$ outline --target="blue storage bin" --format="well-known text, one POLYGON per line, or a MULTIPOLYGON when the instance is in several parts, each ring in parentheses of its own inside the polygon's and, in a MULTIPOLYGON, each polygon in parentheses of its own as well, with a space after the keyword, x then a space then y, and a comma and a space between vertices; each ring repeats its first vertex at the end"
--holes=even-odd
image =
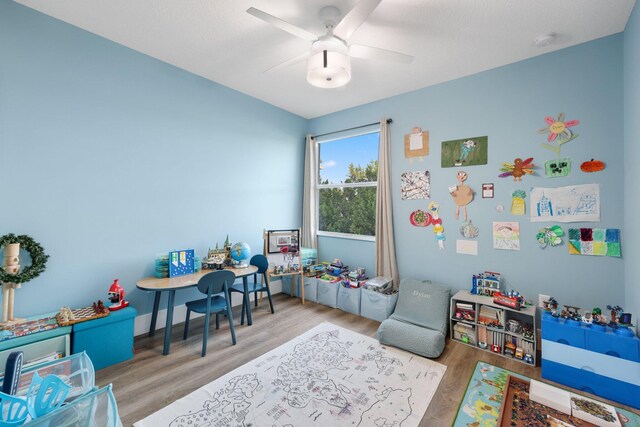
POLYGON ((320 279, 317 279, 317 302, 321 304, 326 305, 333 308, 337 308, 338 291, 340 287, 339 282, 331 283, 328 281, 320 279))
POLYGON ((106 317, 79 323, 73 325, 72 344, 72 353, 87 352, 96 370, 131 359, 133 354, 134 320, 138 312, 130 306, 123 309, 112 312, 106 317))
POLYGON ((381 322, 387 319, 394 311, 398 296, 398 292, 390 295, 366 289, 362 289, 361 294, 361 316, 369 318, 381 322))
POLYGON ((553 381, 590 393, 640 409, 640 387, 626 382, 620 381, 585 370, 572 367, 543 359, 541 364, 542 368, 542 377, 549 380, 553 381))
POLYGON ((338 282, 337 308, 347 312, 354 313, 352 314, 360 315, 361 292, 361 288, 354 288, 341 286, 338 282))
MULTIPOLYGON (((305 301, 317 302, 318 284, 318 279, 314 277, 304 277, 304 291, 305 301)), ((300 297, 300 288, 301 287, 297 286, 295 292, 295 297, 300 297)))
POLYGON ((570 326, 565 324, 564 319, 550 319, 543 317, 542 322, 542 339, 548 340, 580 348, 586 348, 586 341, 585 334, 586 328, 579 326, 570 326))
MULTIPOLYGON (((281 277, 282 289, 282 293, 292 296, 291 291, 291 285, 293 278, 292 276, 283 276, 281 277)), ((295 280, 294 293, 293 297, 294 296, 298 296, 299 292, 299 280, 297 277, 295 280)), ((307 298, 306 293, 305 295, 305 301, 307 298)))
POLYGON ((640 362, 640 340, 636 337, 626 337, 617 334, 609 328, 604 332, 592 330, 586 331, 586 348, 592 351, 636 362, 640 362))

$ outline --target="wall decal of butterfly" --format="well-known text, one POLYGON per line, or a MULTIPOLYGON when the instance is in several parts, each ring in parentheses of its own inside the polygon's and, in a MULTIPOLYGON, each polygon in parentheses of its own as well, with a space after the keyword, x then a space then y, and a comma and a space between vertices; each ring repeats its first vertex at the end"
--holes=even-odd
POLYGON ((534 174, 535 164, 532 164, 533 158, 528 158, 524 160, 520 158, 516 158, 513 164, 507 163, 503 163, 503 167, 500 169, 503 173, 498 176, 504 179, 504 177, 513 176, 514 181, 521 181, 523 176, 527 174, 534 174))

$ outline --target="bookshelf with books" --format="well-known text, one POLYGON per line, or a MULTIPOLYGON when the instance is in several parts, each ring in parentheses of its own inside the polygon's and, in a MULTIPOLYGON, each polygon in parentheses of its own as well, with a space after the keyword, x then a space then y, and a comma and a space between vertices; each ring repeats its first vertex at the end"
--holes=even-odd
POLYGON ((451 299, 450 311, 451 315, 450 322, 451 339, 481 350, 487 351, 531 365, 536 365, 536 308, 531 306, 523 307, 518 310, 493 303, 493 297, 472 294, 464 289, 456 293, 451 299))

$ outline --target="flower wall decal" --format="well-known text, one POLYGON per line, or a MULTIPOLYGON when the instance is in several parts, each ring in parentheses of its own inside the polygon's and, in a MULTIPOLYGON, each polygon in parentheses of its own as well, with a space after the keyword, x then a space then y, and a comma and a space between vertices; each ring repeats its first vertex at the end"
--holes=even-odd
POLYGON ((565 113, 560 113, 556 119, 550 116, 546 116, 544 120, 547 124, 547 126, 537 131, 542 134, 549 134, 547 139, 548 143, 542 145, 546 148, 556 152, 559 156, 561 146, 566 143, 578 137, 578 135, 573 133, 570 128, 580 124, 580 120, 573 120, 565 121, 565 113))

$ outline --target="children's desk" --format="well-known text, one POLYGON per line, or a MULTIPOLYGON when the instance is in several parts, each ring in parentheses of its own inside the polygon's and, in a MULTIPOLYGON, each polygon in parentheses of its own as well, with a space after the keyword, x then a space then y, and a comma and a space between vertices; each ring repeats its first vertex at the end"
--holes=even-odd
MULTIPOLYGON (((216 270, 202 270, 193 274, 168 278, 147 277, 137 282, 136 287, 142 290, 155 292, 154 302, 150 327, 149 332, 150 337, 155 334, 155 329, 159 307, 161 292, 168 291, 167 313, 164 341, 163 355, 168 355, 170 350, 170 341, 174 306, 175 294, 176 290, 186 289, 196 286, 201 277, 216 270)), ((233 272, 237 278, 242 278, 244 289, 244 303, 246 307, 248 325, 252 325, 251 305, 249 301, 248 282, 247 277, 256 273, 258 269, 256 266, 250 265, 245 268, 236 268, 230 267, 225 269, 233 272)))

